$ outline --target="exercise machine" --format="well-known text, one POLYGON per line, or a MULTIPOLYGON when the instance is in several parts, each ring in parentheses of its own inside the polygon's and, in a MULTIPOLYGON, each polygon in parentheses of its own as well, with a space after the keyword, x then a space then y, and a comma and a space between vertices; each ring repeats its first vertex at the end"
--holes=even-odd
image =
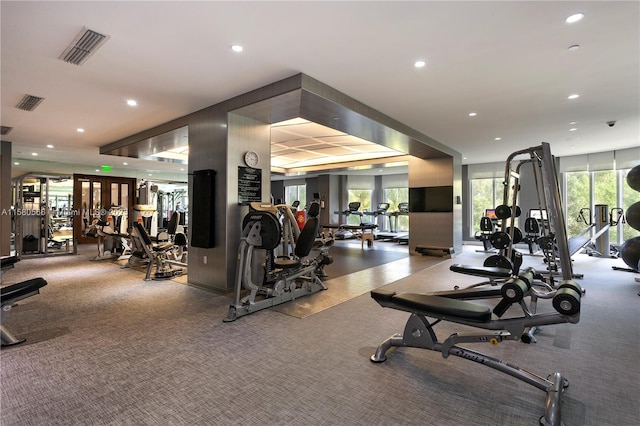
MULTIPOLYGON (((379 225, 378 220, 378 216, 384 216, 386 219, 386 213, 390 207, 390 203, 386 202, 378 203, 376 209, 372 211, 364 211, 362 216, 369 216, 373 219, 368 222, 360 222, 367 225, 379 225)), ((384 228, 384 223, 383 226, 384 228)))
MULTIPOLYGON (((562 282, 554 294, 552 303, 556 312, 538 314, 530 312, 523 300, 530 288, 527 278, 510 278, 500 289, 501 299, 492 310, 485 305, 466 300, 450 297, 445 293, 436 294, 402 293, 381 289, 371 291, 371 296, 381 306, 411 313, 402 334, 395 334, 381 343, 370 358, 372 362, 379 363, 387 361, 387 352, 393 347, 409 347, 427 349, 441 353, 444 359, 452 355, 487 366, 530 384, 546 393, 545 412, 539 421, 542 426, 561 426, 561 402, 563 394, 570 383, 558 372, 549 375, 547 379, 499 359, 469 349, 458 345, 469 343, 489 343, 495 346, 501 342, 509 340, 519 341, 526 329, 543 325, 567 323, 575 324, 579 322, 582 290, 578 284, 570 280, 562 282), (434 327, 442 321, 471 327, 483 330, 475 333, 464 332, 451 334, 443 341, 438 340, 434 327), (523 313, 519 316, 502 317, 510 306, 519 304, 523 313)), ((456 291, 447 293, 456 295, 456 291)))
POLYGON ((282 238, 282 227, 277 215, 269 211, 251 211, 243 218, 243 229, 239 249, 233 303, 230 307, 224 322, 231 322, 240 317, 326 289, 320 277, 319 268, 324 264, 330 263, 330 259, 322 249, 319 256, 311 258, 310 254, 316 242, 320 227, 318 215, 320 210, 319 203, 313 201, 308 207, 308 218, 296 241, 292 254, 276 256, 276 249, 280 246, 282 238))
POLYGON ((488 253, 492 253, 497 250, 491 245, 490 237, 496 232, 497 228, 497 219, 494 209, 486 209, 485 214, 480 221, 480 230, 475 235, 475 239, 481 241, 483 245, 483 249, 482 252, 488 253))
POLYGON ((26 298, 39 294, 41 288, 47 285, 47 281, 42 278, 34 278, 29 280, 5 286, 0 289, 0 298, 1 302, 0 321, 1 343, 1 347, 17 345, 24 342, 26 339, 16 337, 4 324, 5 319, 18 302, 26 298))
POLYGON ((343 211, 334 211, 334 214, 337 214, 341 216, 345 216, 345 222, 340 224, 341 228, 336 231, 333 236, 336 239, 350 239, 357 237, 352 232, 345 227, 349 225, 348 220, 349 216, 355 215, 360 218, 358 222, 362 224, 362 217, 363 213, 359 211, 361 206, 361 202, 350 202, 347 209, 343 211))
MULTIPOLYGON (((166 279, 181 275, 183 272, 183 268, 174 268, 171 261, 173 260, 172 253, 174 246, 174 242, 166 242, 154 244, 142 223, 136 221, 133 225, 132 232, 132 237, 138 240, 138 247, 142 248, 146 258, 147 266, 145 277, 145 281, 151 280, 151 271, 155 265, 155 272, 152 279, 166 279)), ((134 258, 133 254, 130 260, 134 258)))
MULTIPOLYGON (((573 273, 569 243, 567 239, 566 228, 554 161, 549 144, 544 142, 539 146, 515 152, 508 157, 505 167, 503 203, 495 208, 496 217, 501 220, 500 229, 490 236, 491 244, 500 251, 486 259, 482 267, 463 265, 452 265, 449 269, 455 272, 481 276, 490 281, 473 285, 472 287, 488 284, 497 285, 516 277, 522 264, 522 256, 513 246, 523 240, 523 234, 515 227, 515 219, 521 215, 521 210, 517 204, 518 194, 520 190, 520 173, 523 166, 532 166, 539 212, 545 212, 546 222, 540 230, 541 236, 538 241, 545 255, 547 266, 545 273, 537 273, 535 285, 542 287, 547 291, 547 296, 554 295, 553 290, 557 290, 556 275, 560 275, 564 282, 580 276, 573 273)), ((529 299, 529 312, 535 314, 540 293, 532 292, 529 299)), ((522 341, 535 342, 534 335, 538 327, 531 327, 522 341)))
POLYGON ((111 206, 104 221, 103 218, 95 218, 86 230, 85 236, 97 238, 98 255, 92 260, 101 260, 117 258, 124 252, 123 248, 129 244, 125 242, 123 245, 123 241, 129 238, 127 231, 128 221, 128 216, 125 208, 118 206, 111 206))

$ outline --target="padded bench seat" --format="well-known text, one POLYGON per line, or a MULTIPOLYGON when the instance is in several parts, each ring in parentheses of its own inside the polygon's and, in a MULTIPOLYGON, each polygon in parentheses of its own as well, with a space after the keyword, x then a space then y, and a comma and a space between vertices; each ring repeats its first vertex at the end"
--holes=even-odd
POLYGON ((42 278, 36 278, 13 284, 0 288, 0 299, 2 304, 9 303, 20 299, 47 285, 47 281, 42 278))
POLYGON ((1 302, 0 319, 0 335, 2 347, 16 345, 25 341, 25 339, 16 337, 5 325, 4 321, 6 317, 10 312, 14 304, 23 299, 39 294, 39 289, 47 285, 47 281, 42 278, 34 278, 29 280, 13 284, 0 288, 0 298, 1 302))
POLYGON ((454 272, 470 275, 482 277, 506 279, 510 278, 512 273, 511 269, 496 267, 473 266, 458 264, 454 264, 450 266, 450 270, 454 272))
POLYGON ((462 300, 454 299, 426 294, 412 293, 402 293, 398 294, 392 291, 381 289, 371 290, 371 295, 373 299, 382 304, 386 303, 395 305, 395 307, 408 311, 420 313, 426 316, 430 313, 439 315, 459 318, 475 322, 487 322, 491 320, 491 311, 488 307, 469 302, 462 300))

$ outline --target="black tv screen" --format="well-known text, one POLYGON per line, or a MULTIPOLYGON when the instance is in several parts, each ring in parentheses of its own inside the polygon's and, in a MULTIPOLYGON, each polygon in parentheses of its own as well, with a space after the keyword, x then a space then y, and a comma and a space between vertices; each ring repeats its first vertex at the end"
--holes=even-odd
POLYGON ((409 208, 410 212, 453 212, 453 186, 439 186, 437 187, 431 187, 409 188, 409 208))

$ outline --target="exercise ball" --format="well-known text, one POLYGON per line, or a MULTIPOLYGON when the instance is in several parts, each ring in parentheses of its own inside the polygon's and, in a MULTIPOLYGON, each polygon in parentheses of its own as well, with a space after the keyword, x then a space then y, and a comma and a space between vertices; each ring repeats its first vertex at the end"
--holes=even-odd
POLYGON ((625 213, 625 217, 626 223, 634 229, 640 231, 640 200, 630 206, 625 213))
POLYGON ((630 188, 634 189, 636 191, 640 192, 640 165, 636 166, 629 171, 626 179, 628 184, 630 188))
POLYGON ((635 237, 628 240, 621 246, 620 251, 620 256, 627 266, 628 265, 632 270, 638 271, 639 266, 640 262, 640 237, 635 237))

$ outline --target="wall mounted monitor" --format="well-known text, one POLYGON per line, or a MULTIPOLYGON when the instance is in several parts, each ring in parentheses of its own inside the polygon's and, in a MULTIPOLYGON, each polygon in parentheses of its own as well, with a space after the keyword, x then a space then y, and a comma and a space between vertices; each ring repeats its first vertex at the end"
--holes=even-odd
POLYGON ((409 188, 409 212, 453 212, 453 186, 438 186, 436 187, 429 187, 409 188))

